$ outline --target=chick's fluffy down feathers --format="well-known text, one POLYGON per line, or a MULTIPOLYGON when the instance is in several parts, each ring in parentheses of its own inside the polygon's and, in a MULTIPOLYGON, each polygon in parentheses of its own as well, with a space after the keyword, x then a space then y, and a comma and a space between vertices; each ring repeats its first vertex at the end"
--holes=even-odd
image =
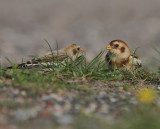
POLYGON ((106 49, 108 50, 107 54, 105 55, 105 59, 107 63, 109 66, 109 68, 116 68, 125 70, 134 69, 138 66, 142 66, 141 60, 139 58, 136 54, 132 54, 131 56, 131 51, 128 46, 124 41, 120 40, 114 40, 110 42, 106 49))

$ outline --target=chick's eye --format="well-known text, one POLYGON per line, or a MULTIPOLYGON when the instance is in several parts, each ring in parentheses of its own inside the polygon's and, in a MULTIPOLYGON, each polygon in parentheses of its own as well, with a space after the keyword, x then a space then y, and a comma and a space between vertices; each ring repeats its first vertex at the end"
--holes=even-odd
POLYGON ((80 49, 78 46, 77 50, 79 51, 80 49))
POLYGON ((119 45, 117 44, 115 45, 116 49, 119 45))

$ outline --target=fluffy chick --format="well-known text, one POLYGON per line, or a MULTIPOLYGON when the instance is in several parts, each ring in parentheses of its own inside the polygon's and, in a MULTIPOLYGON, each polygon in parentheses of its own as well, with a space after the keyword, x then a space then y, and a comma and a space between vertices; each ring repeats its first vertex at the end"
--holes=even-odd
POLYGON ((136 54, 132 54, 131 56, 131 51, 128 46, 124 41, 120 40, 114 40, 110 42, 106 49, 108 50, 108 52, 105 57, 105 59, 109 66, 109 68, 119 68, 117 69, 121 68, 123 70, 135 69, 138 66, 142 66, 141 60, 139 58, 136 54))
MULTIPOLYGON (((33 59, 26 62, 26 63, 19 64, 18 63, 17 68, 20 69, 24 68, 29 69, 38 67, 42 65, 43 66, 52 65, 53 63, 56 64, 57 62, 57 58, 59 62, 63 62, 65 59, 69 59, 70 61, 74 61, 76 58, 77 57, 81 55, 84 51, 85 50, 81 49, 81 47, 76 44, 72 44, 70 45, 69 45, 66 47, 62 49, 54 51, 43 56, 37 58, 33 58, 33 59)), ((11 66, 9 67, 8 68, 8 69, 12 69, 12 66, 11 66)))

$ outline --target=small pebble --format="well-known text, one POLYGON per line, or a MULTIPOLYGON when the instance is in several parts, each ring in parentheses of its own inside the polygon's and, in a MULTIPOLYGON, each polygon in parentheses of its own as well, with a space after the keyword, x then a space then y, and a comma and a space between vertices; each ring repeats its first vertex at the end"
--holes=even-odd
POLYGON ((124 88, 123 87, 119 87, 119 91, 122 92, 124 91, 124 88))
POLYGON ((48 110, 43 110, 39 112, 39 116, 44 118, 48 118, 52 116, 51 112, 48 110))
POLYGON ((21 95, 25 97, 26 95, 26 91, 21 91, 21 95))
POLYGON ((37 116, 38 112, 39 111, 35 109, 37 108, 34 108, 30 109, 19 109, 13 113, 13 117, 15 117, 15 120, 20 121, 25 121, 30 119, 31 118, 35 118, 37 116))
POLYGON ((160 90, 160 85, 158 85, 157 90, 160 90))
POLYGON ((103 91, 99 92, 99 93, 97 97, 99 99, 103 99, 107 97, 107 93, 103 91))
POLYGON ((57 123, 61 125, 67 125, 72 124, 74 120, 72 116, 70 115, 64 115, 62 116, 57 118, 57 123))

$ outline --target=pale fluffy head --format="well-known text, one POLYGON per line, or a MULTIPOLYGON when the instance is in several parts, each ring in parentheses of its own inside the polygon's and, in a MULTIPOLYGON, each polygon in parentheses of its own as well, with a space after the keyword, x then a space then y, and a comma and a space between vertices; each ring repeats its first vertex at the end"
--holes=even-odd
POLYGON ((72 45, 68 45, 65 49, 66 50, 64 50, 67 55, 73 60, 77 59, 75 58, 81 55, 84 51, 85 50, 81 49, 81 47, 75 44, 70 44, 72 45))
POLYGON ((112 56, 115 57, 118 59, 125 59, 130 57, 131 53, 131 52, 128 46, 124 41, 120 40, 114 40, 110 42, 106 49, 109 50, 110 53, 114 55, 112 56))

